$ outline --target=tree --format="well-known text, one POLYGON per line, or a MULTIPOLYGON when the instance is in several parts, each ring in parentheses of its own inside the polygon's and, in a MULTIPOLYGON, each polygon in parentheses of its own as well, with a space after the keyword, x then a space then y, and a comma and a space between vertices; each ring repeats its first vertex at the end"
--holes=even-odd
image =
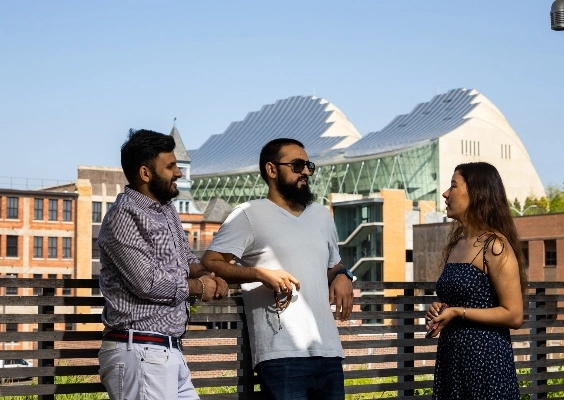
POLYGON ((557 213, 564 212, 564 191, 557 185, 549 185, 546 187, 546 191, 549 204, 549 213, 557 213))

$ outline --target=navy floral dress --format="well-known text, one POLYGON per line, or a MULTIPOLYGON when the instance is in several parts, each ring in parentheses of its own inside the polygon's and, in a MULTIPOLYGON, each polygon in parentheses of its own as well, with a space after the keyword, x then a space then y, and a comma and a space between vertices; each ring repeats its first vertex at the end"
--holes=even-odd
MULTIPOLYGON (((454 399, 485 399, 492 400, 501 399, 506 400, 519 399, 519 390, 509 329, 474 323, 460 318, 453 318, 447 326, 441 331, 438 343, 434 385, 432 398, 437 400, 454 399)), ((441 301, 452 307, 489 308, 499 306, 499 300, 493 284, 488 276, 471 263, 447 263, 436 285, 437 294, 441 301)))

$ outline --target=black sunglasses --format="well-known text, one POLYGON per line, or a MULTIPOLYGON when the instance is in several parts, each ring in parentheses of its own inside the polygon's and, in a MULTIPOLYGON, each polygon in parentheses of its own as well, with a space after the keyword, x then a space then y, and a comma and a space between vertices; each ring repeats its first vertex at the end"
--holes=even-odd
POLYGON ((292 167, 292 171, 299 174, 303 172, 305 166, 307 166, 309 173, 310 177, 314 173, 315 169, 315 163, 314 163, 310 161, 306 161, 301 159, 297 159, 290 162, 283 163, 277 162, 272 162, 273 164, 278 165, 291 165, 292 167))

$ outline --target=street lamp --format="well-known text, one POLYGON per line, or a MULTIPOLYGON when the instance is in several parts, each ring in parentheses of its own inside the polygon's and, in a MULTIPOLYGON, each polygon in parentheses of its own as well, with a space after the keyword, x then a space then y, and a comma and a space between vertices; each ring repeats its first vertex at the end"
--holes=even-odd
POLYGON ((550 14, 551 20, 551 29, 557 31, 564 31, 564 0, 555 0, 552 5, 550 14))
POLYGON ((514 207, 509 207, 517 213, 520 215, 518 216, 523 216, 526 212, 527 211, 531 208, 536 208, 539 206, 532 204, 534 205, 530 205, 523 210, 519 210, 514 207))

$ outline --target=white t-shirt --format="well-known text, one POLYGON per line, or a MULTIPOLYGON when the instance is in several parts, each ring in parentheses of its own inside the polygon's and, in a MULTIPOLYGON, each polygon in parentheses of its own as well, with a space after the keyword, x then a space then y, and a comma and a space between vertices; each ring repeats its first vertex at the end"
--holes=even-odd
POLYGON ((290 306, 280 313, 281 331, 276 312, 273 290, 267 288, 260 282, 242 284, 244 305, 249 329, 253 366, 265 360, 292 357, 344 357, 338 332, 329 302, 327 270, 340 262, 335 226, 329 211, 319 203, 311 203, 300 216, 295 216, 267 199, 252 200, 236 207, 223 224, 208 249, 216 252, 233 254, 242 268, 256 266, 268 269, 284 269, 300 281, 300 291, 294 290, 290 306))

